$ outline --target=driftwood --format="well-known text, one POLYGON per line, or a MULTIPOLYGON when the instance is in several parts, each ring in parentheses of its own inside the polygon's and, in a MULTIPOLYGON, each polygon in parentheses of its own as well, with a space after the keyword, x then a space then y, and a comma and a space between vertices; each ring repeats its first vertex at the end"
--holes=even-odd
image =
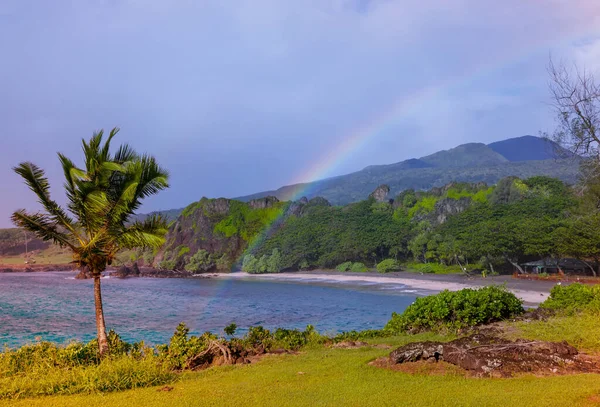
POLYGON ((229 365, 235 363, 235 359, 232 357, 232 353, 230 348, 216 340, 211 340, 206 350, 192 357, 187 361, 186 366, 187 369, 195 369, 208 367, 214 363, 219 358, 221 358, 221 364, 225 364, 229 365))

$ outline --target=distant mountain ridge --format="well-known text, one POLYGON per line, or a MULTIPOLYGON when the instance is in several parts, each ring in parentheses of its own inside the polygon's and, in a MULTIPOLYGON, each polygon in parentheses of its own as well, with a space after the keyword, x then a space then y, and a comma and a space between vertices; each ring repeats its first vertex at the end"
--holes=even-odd
POLYGON ((246 201, 267 196, 274 196, 282 200, 288 200, 305 195, 308 199, 320 195, 336 205, 342 205, 363 199, 380 184, 390 185, 392 196, 406 189, 424 190, 445 185, 450 182, 485 182, 493 185, 500 179, 507 176, 526 178, 537 175, 545 175, 558 178, 569 183, 574 183, 577 179, 579 165, 572 155, 552 141, 534 136, 522 136, 488 144, 478 143, 467 143, 448 150, 443 150, 427 156, 385 165, 373 165, 356 172, 310 183, 285 186, 278 189, 235 198, 242 201, 246 201))
MULTIPOLYGON (((372 165, 353 173, 307 183, 284 186, 276 190, 265 191, 232 199, 246 202, 273 195, 283 202, 305 196, 309 199, 319 196, 324 198, 334 205, 343 205, 365 199, 378 185, 385 184, 391 187, 390 196, 394 196, 405 189, 428 190, 434 187, 441 187, 453 181, 462 182, 495 184, 500 179, 509 176, 527 178, 538 175, 545 175, 558 178, 568 183, 576 183, 579 169, 578 160, 573 159, 573 155, 553 142, 543 138, 528 135, 487 144, 481 143, 467 143, 448 150, 444 150, 419 158, 413 158, 392 164, 372 165)), ((184 208, 154 212, 151 214, 161 214, 171 221, 176 219, 184 208)), ((144 219, 147 215, 139 214, 136 219, 144 219)))

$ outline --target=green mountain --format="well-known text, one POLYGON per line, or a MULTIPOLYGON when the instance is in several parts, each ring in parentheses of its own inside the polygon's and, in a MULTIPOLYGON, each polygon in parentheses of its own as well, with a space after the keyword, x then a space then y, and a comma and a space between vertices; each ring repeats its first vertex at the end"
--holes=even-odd
POLYGON ((273 191, 267 191, 236 198, 243 201, 272 196, 284 201, 305 196, 310 199, 319 195, 335 205, 342 205, 365 199, 378 185, 387 184, 391 190, 391 195, 395 195, 406 189, 426 190, 436 187, 441 187, 451 182, 482 182, 494 184, 504 177, 512 176, 527 178, 538 175, 544 175, 560 179, 568 183, 575 183, 580 163, 555 143, 542 138, 531 136, 525 136, 493 143, 486 145, 482 143, 469 143, 417 159, 410 159, 395 164, 369 166, 360 171, 310 183, 285 186, 273 191))

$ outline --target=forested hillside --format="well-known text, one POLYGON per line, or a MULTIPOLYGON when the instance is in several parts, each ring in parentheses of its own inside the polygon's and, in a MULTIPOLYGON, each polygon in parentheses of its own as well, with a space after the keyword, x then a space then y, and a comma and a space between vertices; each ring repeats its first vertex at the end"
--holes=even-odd
POLYGON ((373 198, 343 207, 323 207, 314 209, 303 216, 291 218, 255 252, 257 256, 269 255, 276 248, 282 255, 282 268, 318 267, 331 268, 348 261, 361 262, 371 267, 385 259, 447 265, 457 265, 491 269, 517 263, 526 259, 548 256, 593 256, 595 252, 589 247, 600 244, 600 240, 591 235, 594 230, 583 226, 593 222, 597 215, 576 215, 579 203, 571 189, 561 181, 547 177, 535 177, 524 180, 511 176, 500 181, 496 187, 483 184, 452 183, 426 192, 406 190, 391 201, 378 202, 373 198), (588 241, 587 250, 582 250, 578 242, 582 233, 588 241))

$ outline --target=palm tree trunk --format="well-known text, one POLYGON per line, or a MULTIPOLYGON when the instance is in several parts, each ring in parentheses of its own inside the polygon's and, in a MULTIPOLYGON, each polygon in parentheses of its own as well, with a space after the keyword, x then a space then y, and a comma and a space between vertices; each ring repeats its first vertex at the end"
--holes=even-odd
POLYGON ((101 275, 97 273, 94 273, 94 286, 95 308, 97 335, 99 350, 100 357, 103 357, 108 354, 109 349, 104 317, 101 293, 101 281, 100 279, 101 275))

